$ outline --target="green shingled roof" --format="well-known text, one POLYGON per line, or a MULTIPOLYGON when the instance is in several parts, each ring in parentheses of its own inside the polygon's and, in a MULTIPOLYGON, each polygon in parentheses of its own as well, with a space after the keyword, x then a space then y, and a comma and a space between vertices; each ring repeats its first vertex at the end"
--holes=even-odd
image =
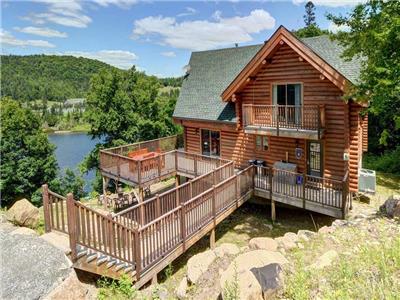
MULTIPOLYGON (((236 122, 234 104, 223 102, 220 96, 226 88, 261 48, 264 45, 260 45, 248 46, 206 51, 192 53, 189 63, 190 68, 188 76, 184 79, 179 98, 175 107, 173 116, 177 118, 232 122, 236 122)), ((360 67, 360 60, 344 61, 340 56, 343 50, 343 48, 335 42, 330 40, 328 36, 318 36, 320 37, 305 38, 300 40, 306 45, 351 82, 355 83, 359 77, 360 67)))

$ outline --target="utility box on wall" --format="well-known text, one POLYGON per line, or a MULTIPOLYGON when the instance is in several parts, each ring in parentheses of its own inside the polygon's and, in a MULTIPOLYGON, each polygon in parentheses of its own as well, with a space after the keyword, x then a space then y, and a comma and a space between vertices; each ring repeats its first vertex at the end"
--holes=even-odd
POLYGON ((360 168, 359 173, 358 188, 360 192, 375 193, 376 191, 376 173, 374 170, 364 169, 360 168))

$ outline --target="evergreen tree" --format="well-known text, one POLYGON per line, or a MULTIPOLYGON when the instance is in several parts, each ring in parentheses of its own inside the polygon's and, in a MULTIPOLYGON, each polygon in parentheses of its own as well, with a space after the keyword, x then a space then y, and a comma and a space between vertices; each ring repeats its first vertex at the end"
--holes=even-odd
POLYGON ((305 15, 303 16, 306 27, 313 26, 311 25, 316 25, 315 18, 315 7, 312 1, 308 1, 305 6, 305 15))

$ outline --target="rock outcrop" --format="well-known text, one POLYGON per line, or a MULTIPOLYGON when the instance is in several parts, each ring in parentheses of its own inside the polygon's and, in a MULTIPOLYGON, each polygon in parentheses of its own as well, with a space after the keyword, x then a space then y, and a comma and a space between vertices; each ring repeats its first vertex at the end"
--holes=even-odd
POLYGON ((226 291, 236 287, 239 293, 239 298, 244 300, 249 299, 266 299, 272 297, 277 291, 281 287, 283 279, 282 274, 282 267, 289 262, 280 253, 266 250, 255 250, 241 254, 234 259, 226 270, 221 274, 220 285, 223 297, 226 296, 226 291))
POLYGON ((380 206, 379 211, 384 214, 390 218, 392 218, 396 217, 400 218, 400 195, 392 195, 386 200, 384 204, 380 206))
POLYGON ((26 227, 35 228, 37 227, 39 220, 39 209, 31 204, 27 199, 21 199, 14 204, 6 213, 7 220, 17 225, 26 227))
POLYGON ((185 276, 181 281, 176 290, 176 297, 179 299, 184 299, 186 296, 187 287, 188 287, 187 277, 185 276))
POLYGON ((206 251, 193 256, 188 260, 187 267, 187 273, 188 279, 191 283, 196 284, 196 283, 201 276, 208 270, 209 266, 213 263, 216 258, 216 255, 213 250, 208 250, 206 251))
POLYGON ((240 251, 239 247, 237 245, 230 243, 224 243, 214 249, 214 252, 216 256, 220 258, 226 255, 237 255, 240 251))
POLYGON ((266 237, 256 237, 258 238, 254 238, 249 241, 249 248, 254 250, 261 249, 267 250, 270 251, 277 251, 278 245, 278 244, 274 239, 266 237))

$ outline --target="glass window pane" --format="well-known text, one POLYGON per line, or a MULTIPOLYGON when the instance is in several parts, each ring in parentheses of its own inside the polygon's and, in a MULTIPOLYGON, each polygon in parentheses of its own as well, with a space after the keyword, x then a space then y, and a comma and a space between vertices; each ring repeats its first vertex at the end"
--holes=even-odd
POLYGON ((210 131, 205 129, 202 129, 201 132, 202 150, 202 154, 205 155, 210 155, 210 131))
POLYGON ((215 156, 219 156, 220 154, 220 133, 217 131, 211 131, 211 155, 215 156))
POLYGON ((258 135, 256 137, 256 149, 258 150, 262 150, 262 137, 258 135))
POLYGON ((267 151, 269 147, 268 138, 269 137, 265 136, 263 138, 263 150, 266 151, 267 151))
POLYGON ((293 84, 288 84, 287 87, 287 105, 291 105, 294 106, 295 104, 295 85, 293 84))
POLYGON ((280 105, 286 105, 286 85, 277 85, 277 104, 280 105))

